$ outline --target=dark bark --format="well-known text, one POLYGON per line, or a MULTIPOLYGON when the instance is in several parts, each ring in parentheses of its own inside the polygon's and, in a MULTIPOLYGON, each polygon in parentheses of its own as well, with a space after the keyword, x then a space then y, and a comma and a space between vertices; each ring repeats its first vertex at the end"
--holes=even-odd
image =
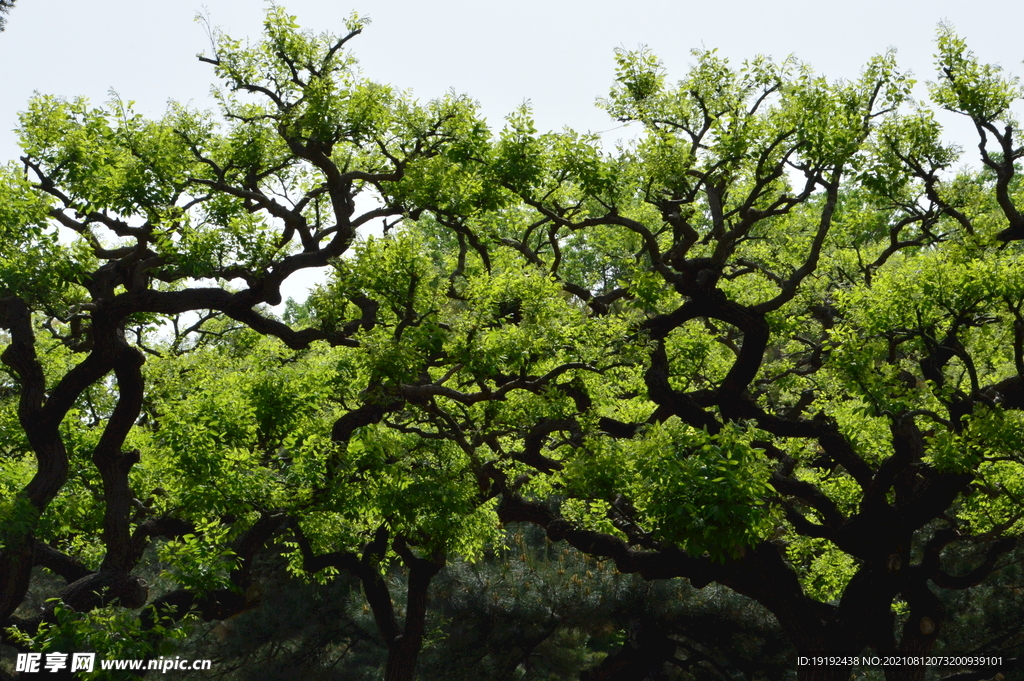
POLYGON ((23 600, 29 585, 35 541, 34 530, 39 517, 68 478, 68 457, 58 430, 59 423, 75 400, 88 385, 106 372, 103 361, 94 353, 72 370, 46 397, 46 378, 35 351, 35 339, 29 307, 19 297, 0 298, 0 326, 10 332, 11 342, 0 357, 18 380, 20 393, 18 418, 36 457, 37 472, 15 501, 13 518, 3 529, 3 547, 0 553, 0 608, 0 622, 7 620, 23 600))
POLYGON ((610 654, 596 668, 580 673, 580 681, 642 681, 655 672, 660 671, 667 662, 674 660, 678 643, 653 627, 653 623, 639 622, 630 628, 630 636, 618 651, 610 654))
MULTIPOLYGON (((76 611, 85 612, 110 604, 133 609, 141 608, 146 602, 148 594, 148 585, 144 579, 128 574, 111 571, 102 571, 89 574, 70 584, 58 594, 59 603, 76 611)), ((42 623, 54 623, 56 603, 50 603, 42 613, 30 619, 11 619, 22 632, 34 634, 42 623)))
POLYGON ((69 584, 78 580, 93 572, 77 559, 62 552, 43 542, 36 540, 34 548, 34 555, 35 565, 47 568, 64 579, 69 584))
POLYGON ((415 674, 416 662, 423 644, 427 606, 429 602, 428 593, 431 580, 443 567, 446 561, 443 553, 437 552, 429 559, 415 556, 402 538, 395 540, 395 549, 403 559, 408 571, 407 600, 403 631, 392 639, 388 645, 388 657, 383 681, 413 681, 415 674))
POLYGON ((117 349, 114 369, 118 390, 118 399, 113 412, 93 453, 93 461, 99 470, 103 484, 105 510, 103 538, 107 551, 100 570, 126 573, 133 568, 130 520, 134 495, 129 485, 129 474, 133 465, 140 461, 140 453, 136 450, 122 452, 123 443, 141 411, 144 389, 141 368, 144 361, 141 351, 129 346, 116 332, 109 340, 117 349))
POLYGON ((350 572, 361 581, 365 596, 373 614, 378 632, 388 651, 384 681, 410 681, 414 678, 416 664, 423 642, 430 584, 434 576, 445 566, 446 558, 442 552, 436 552, 428 558, 418 557, 403 537, 396 537, 391 543, 393 549, 402 559, 408 572, 405 618, 400 624, 389 589, 377 565, 387 548, 390 536, 382 527, 376 534, 374 540, 364 546, 360 555, 353 552, 339 551, 316 555, 298 524, 293 521, 292 528, 303 556, 303 569, 312 573, 331 567, 350 572))

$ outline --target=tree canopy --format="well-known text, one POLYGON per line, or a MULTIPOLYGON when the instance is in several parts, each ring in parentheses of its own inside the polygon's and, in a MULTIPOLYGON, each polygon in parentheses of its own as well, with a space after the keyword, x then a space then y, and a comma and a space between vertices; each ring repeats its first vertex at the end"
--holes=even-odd
MULTIPOLYGON (((1011 107, 1023 95, 1018 80, 977 59, 951 27, 940 26, 932 104, 916 101, 891 52, 870 60, 857 80, 830 82, 799 62, 758 57, 736 66, 714 50, 695 50, 690 71, 676 84, 648 50, 618 52, 614 85, 600 103, 615 120, 639 124, 640 135, 609 150, 595 134, 537 131, 525 106, 492 133, 469 98, 452 94, 425 103, 363 76, 347 46, 367 25, 353 14, 343 36, 305 32, 283 9, 269 9, 263 40, 249 45, 216 31, 209 62, 220 82, 215 113, 172 103, 163 119, 147 120, 121 99, 98 108, 81 99, 35 97, 18 124, 23 158, 4 167, 0 181, 0 327, 4 328, 0 421, 3 510, 0 605, 9 642, 25 648, 83 647, 155 657, 185 615, 219 621, 257 604, 262 589, 251 568, 260 554, 280 553, 293 574, 324 581, 343 571, 358 580, 388 656, 384 679, 411 679, 424 638, 430 583, 451 558, 473 561, 500 540, 502 525, 525 522, 626 574, 725 586, 770 610, 799 654, 927 654, 952 618, 942 594, 989 584, 1013 550, 1022 531, 1024 360, 1020 147, 1011 107), (943 141, 933 106, 967 116, 978 132, 981 168, 956 167, 961 152, 943 141), (330 278, 303 303, 282 304, 281 283, 309 268, 330 268, 330 278), (25 607, 36 566, 67 582, 41 614, 25 607), (97 617, 117 618, 127 635, 115 640, 97 635, 97 617), (389 568, 405 571, 399 588, 385 578, 389 568)), ((847 679, 851 668, 803 666, 800 679, 847 679)), ((885 668, 889 679, 923 679, 924 665, 885 668)))

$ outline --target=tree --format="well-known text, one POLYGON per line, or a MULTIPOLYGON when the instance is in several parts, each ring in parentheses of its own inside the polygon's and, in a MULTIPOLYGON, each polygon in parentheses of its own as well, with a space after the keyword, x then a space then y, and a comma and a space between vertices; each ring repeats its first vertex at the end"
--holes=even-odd
MULTIPOLYGON (((4 168, 1 203, 0 323, 5 331, 4 444, 5 487, 0 614, 14 643, 44 647, 83 630, 60 613, 146 607, 134 631, 140 655, 155 655, 164 625, 191 612, 218 620, 250 606, 251 566, 257 553, 284 531, 295 545, 295 570, 319 574, 345 568, 360 578, 390 652, 386 679, 409 678, 420 646, 427 587, 449 552, 470 555, 496 530, 492 510, 470 503, 457 475, 466 455, 456 446, 390 431, 345 447, 356 430, 376 422, 396 408, 372 402, 376 364, 388 364, 373 343, 352 338, 404 313, 361 297, 332 301, 340 326, 294 330, 264 308, 281 302, 280 284, 297 270, 325 266, 353 248, 357 230, 374 220, 402 215, 404 208, 390 201, 366 208, 361 197, 400 180, 417 164, 470 143, 484 131, 468 99, 452 96, 423 105, 358 75, 344 46, 365 24, 354 15, 343 38, 302 33, 283 10, 268 12, 265 41, 248 49, 218 33, 216 54, 206 57, 226 83, 219 95, 223 120, 175 104, 160 121, 147 121, 119 100, 104 109, 51 97, 36 98, 21 119, 22 165, 4 168), (17 612, 29 588, 33 566, 44 566, 67 580, 58 605, 40 613, 17 612), (149 600, 144 572, 155 541, 179 587, 149 600), (381 575, 396 560, 409 570, 407 606, 402 618, 381 575), (408 445, 408 456, 393 458, 387 448, 408 445), (259 358, 267 373, 253 372, 247 361, 259 358)), ((356 261, 352 279, 370 285, 411 265, 396 253, 367 243, 364 250, 376 263, 356 261)), ((396 305, 417 293, 415 279, 425 272, 413 267, 396 305)))
MULTIPOLYGON (((145 607, 132 632, 143 654, 154 654, 169 623, 190 612, 220 620, 256 604, 252 565, 261 552, 286 550, 293 572, 322 580, 341 570, 358 579, 388 655, 385 679, 411 679, 424 635, 430 584, 451 555, 477 558, 505 523, 527 522, 628 574, 727 586, 771 611, 799 654, 932 651, 949 617, 938 592, 984 585, 1010 556, 1021 530, 1022 303, 1018 158, 1009 106, 1021 95, 1017 81, 978 61, 949 27, 940 29, 936 104, 969 116, 979 132, 982 170, 950 173, 957 156, 889 53, 873 59, 856 82, 829 83, 795 61, 753 60, 736 69, 713 51, 695 52, 695 67, 674 87, 649 52, 620 52, 616 84, 603 103, 613 117, 642 125, 640 139, 607 153, 594 135, 537 132, 525 108, 493 137, 466 98, 451 96, 424 105, 359 75, 345 46, 366 23, 354 16, 343 38, 305 33, 281 9, 270 9, 263 42, 247 47, 217 32, 211 64, 222 81, 219 118, 174 104, 161 121, 147 121, 118 100, 105 110, 51 97, 36 98, 21 121, 23 163, 6 167, 0 189, 0 325, 6 332, 3 437, 6 472, 0 613, 28 646, 87 629, 89 614, 145 607), (282 281, 300 269, 331 265, 331 279, 306 301, 275 317, 282 281), (63 604, 36 615, 19 613, 37 564, 64 576, 63 604), (151 546, 175 584, 152 599, 140 574, 158 568, 151 546), (391 565, 405 569, 404 598, 395 598, 383 576, 391 565), (384 234, 356 239, 379 219, 384 234)), ((847 679, 851 668, 802 666, 800 679, 847 679)), ((890 679, 922 679, 923 665, 885 669, 890 679)))
MULTIPOLYGON (((797 64, 754 60, 735 70, 714 52, 699 52, 687 78, 670 88, 657 61, 647 52, 620 53, 617 84, 603 104, 619 120, 640 122, 646 133, 635 145, 604 156, 595 142, 568 135, 536 135, 526 118, 514 118, 488 164, 495 181, 516 197, 523 217, 494 236, 546 271, 597 318, 615 319, 630 331, 609 344, 602 380, 582 377, 593 403, 576 420, 585 435, 570 445, 550 441, 542 451, 560 471, 544 481, 570 499, 553 505, 527 483, 500 480, 502 520, 537 522, 556 538, 650 578, 685 577, 697 585, 716 581, 751 597, 774 613, 801 655, 930 652, 947 616, 935 589, 965 589, 985 581, 1016 542, 1021 530, 1021 302, 1016 162, 1021 156, 1008 106, 1021 94, 1017 81, 979 63, 949 27, 942 27, 938 36, 940 81, 931 90, 938 105, 969 116, 979 131, 983 171, 948 176, 958 154, 939 140, 940 129, 928 109, 907 103, 910 84, 887 54, 870 62, 857 82, 829 84, 797 64), (957 546, 971 546, 970 569, 951 574, 942 557, 957 546)), ((848 667, 799 669, 800 678, 847 678, 848 667)), ((888 679, 922 678, 924 666, 885 669, 888 679)))

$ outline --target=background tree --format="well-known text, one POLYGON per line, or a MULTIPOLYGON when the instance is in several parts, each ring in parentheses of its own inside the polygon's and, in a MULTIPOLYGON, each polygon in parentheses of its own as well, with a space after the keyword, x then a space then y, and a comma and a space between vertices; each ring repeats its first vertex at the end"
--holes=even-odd
MULTIPOLYGON (((454 560, 435 578, 427 626, 430 641, 420 658, 418 678, 423 679, 596 679, 637 678, 639 664, 666 678, 782 678, 789 674, 793 655, 772 616, 753 602, 720 586, 697 591, 682 580, 645 581, 637 575, 619 575, 611 565, 583 556, 563 543, 550 544, 536 528, 522 526, 507 533, 496 552, 473 564, 454 560)), ((267 590, 264 604, 208 629, 201 627, 177 654, 187 657, 214 659, 215 675, 234 681, 262 678, 377 679, 386 654, 356 582, 342 575, 325 585, 280 578, 279 558, 256 567, 261 580, 277 574, 277 587, 267 590)), ((208 671, 180 675, 192 679, 212 673, 208 671)), ((402 581, 402 573, 396 570, 389 578, 402 581)))

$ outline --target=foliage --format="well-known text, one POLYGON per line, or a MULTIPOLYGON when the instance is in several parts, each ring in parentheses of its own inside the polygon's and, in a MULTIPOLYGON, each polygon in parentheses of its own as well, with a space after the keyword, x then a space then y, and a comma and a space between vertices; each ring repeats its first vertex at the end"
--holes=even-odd
MULTIPOLYGON (((34 636, 29 636, 15 629, 10 632, 12 642, 44 653, 55 652, 66 654, 70 651, 81 652, 94 652, 99 659, 137 659, 174 652, 174 640, 183 638, 184 630, 159 624, 143 629, 140 618, 130 611, 110 607, 97 609, 87 613, 78 613, 57 603, 54 607, 54 621, 41 626, 34 636)), ((92 672, 81 672, 78 676, 88 681, 111 679, 115 680, 137 678, 128 672, 104 671, 97 666, 92 672)))
MULTIPOLYGON (((752 59, 737 67, 715 51, 695 51, 693 66, 677 84, 649 51, 618 52, 616 80, 601 104, 615 119, 640 123, 638 139, 607 150, 594 134, 538 131, 526 106, 492 134, 468 98, 451 94, 427 103, 363 76, 347 46, 368 24, 353 14, 342 37, 304 32, 282 8, 269 8, 263 40, 249 45, 212 30, 219 111, 205 113, 173 102, 160 120, 148 120, 119 99, 103 107, 44 95, 31 101, 18 127, 25 156, 0 174, 0 326, 5 332, 0 406, 3 530, 0 612, 27 640, 60 624, 69 607, 82 617, 151 605, 212 622, 256 607, 262 595, 252 566, 262 554, 284 555, 289 573, 327 585, 334 578, 356 579, 386 654, 384 679, 411 679, 421 647, 431 644, 427 595, 448 562, 482 560, 507 524, 525 522, 626 574, 725 586, 772 611, 796 651, 927 653, 950 621, 946 594, 998 580, 1021 535, 1024 467, 1019 445, 1024 407, 1024 295, 1020 262, 1024 230, 1013 105, 1022 92, 1016 80, 979 61, 950 27, 940 27, 933 104, 969 116, 980 135, 981 169, 952 171, 959 156, 890 53, 878 56, 852 81, 829 82, 795 60, 752 59), (31 617, 19 613, 38 564, 66 579, 60 602, 31 617), (311 267, 330 269, 329 279, 308 298, 275 313, 284 280, 311 267), (150 596, 140 574, 155 563, 176 584, 150 596)), ((160 638, 164 622, 144 609, 136 629, 118 619, 126 637, 160 638)), ((644 663, 624 652, 602 661, 637 674, 644 663)), ((648 630, 640 649, 669 640, 648 630)), ((848 678, 850 669, 838 667, 817 678, 848 678)))

